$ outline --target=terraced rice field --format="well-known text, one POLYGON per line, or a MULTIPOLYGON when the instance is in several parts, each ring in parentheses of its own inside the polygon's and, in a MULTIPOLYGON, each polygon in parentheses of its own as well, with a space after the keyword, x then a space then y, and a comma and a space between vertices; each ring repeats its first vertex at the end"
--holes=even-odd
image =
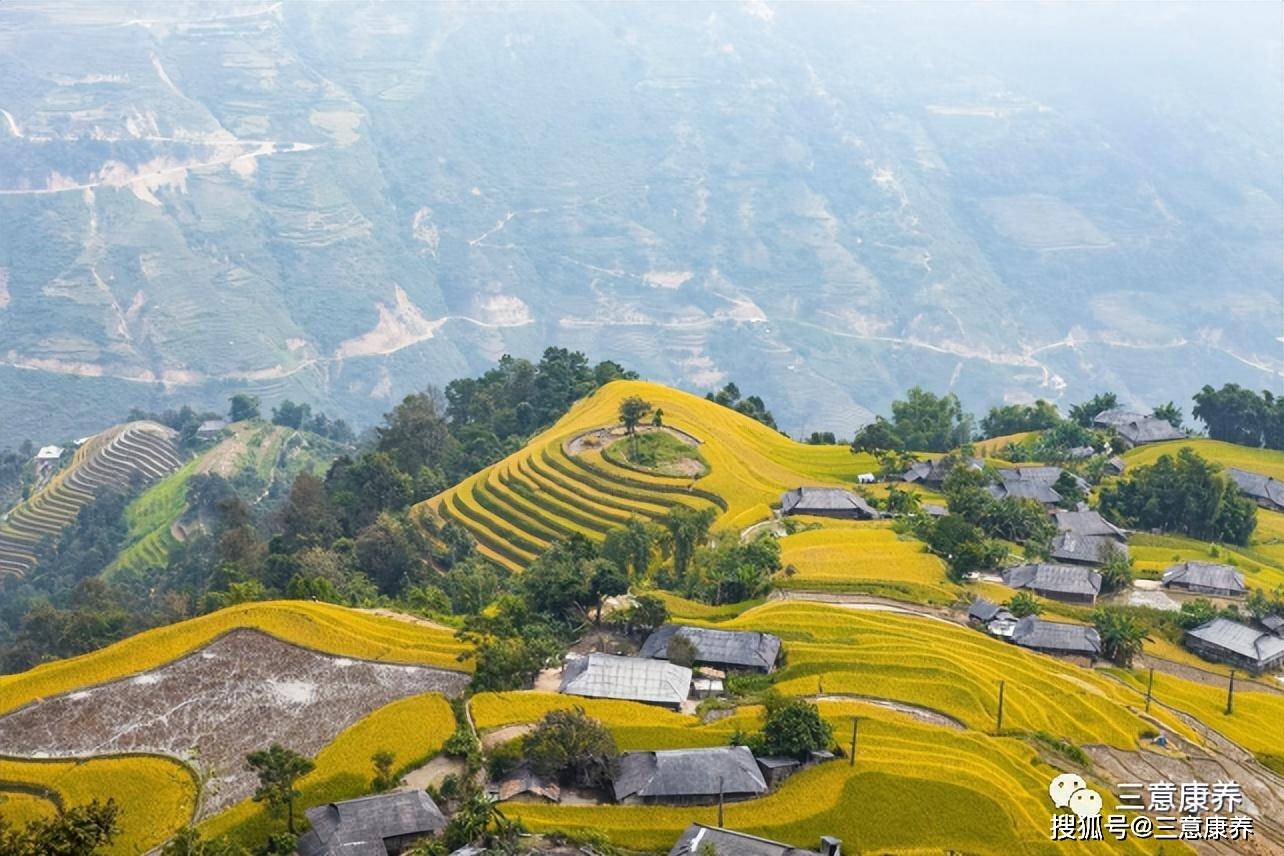
POLYGON ((141 633, 99 650, 81 656, 45 664, 22 673, 0 676, 0 714, 38 699, 148 671, 199 649, 224 633, 237 628, 256 629, 296 645, 334 655, 389 662, 434 666, 450 669, 471 669, 471 665, 456 658, 467 649, 448 628, 407 622, 329 604, 299 601, 269 601, 235 606, 179 623, 141 633))
MULTIPOLYGON (((314 758, 315 770, 299 781, 299 806, 307 807, 360 796, 368 792, 373 771, 371 757, 376 751, 387 750, 394 753, 393 770, 403 773, 421 764, 437 752, 456 727, 449 703, 439 694, 429 693, 400 700, 377 710, 344 731, 314 758)), ((266 835, 282 828, 282 821, 270 817, 260 803, 246 800, 202 823, 199 830, 207 837, 226 835, 247 847, 261 844, 266 835)))
POLYGON ((100 491, 107 487, 126 488, 136 478, 148 482, 159 480, 180 468, 181 464, 172 441, 173 432, 164 426, 150 422, 135 422, 115 427, 86 441, 76 452, 70 465, 55 475, 40 491, 10 512, 7 519, 0 524, 0 576, 26 574, 35 564, 35 547, 46 537, 55 538, 100 491))
MULTIPOLYGON (((1036 654, 951 622, 923 617, 849 609, 812 603, 774 602, 750 610, 739 617, 716 625, 723 628, 767 631, 779 635, 785 643, 786 665, 777 674, 777 688, 787 695, 858 695, 894 700, 938 711, 978 731, 994 729, 999 679, 1006 680, 1004 729, 1020 731, 1043 731, 1078 744, 1103 743, 1132 751, 1142 731, 1154 726, 1129 708, 1141 709, 1143 698, 1136 692, 1094 672, 1054 658, 1036 654)), ((1172 715, 1158 715, 1167 727, 1198 742, 1198 738, 1172 715)))
POLYGON ((553 541, 577 532, 597 541, 632 517, 655 519, 677 504, 718 509, 718 527, 740 528, 766 518, 784 490, 804 484, 851 484, 859 473, 875 468, 871 457, 853 455, 847 447, 801 445, 738 413, 694 396, 656 384, 621 380, 600 389, 520 451, 415 508, 415 514, 430 514, 462 524, 477 540, 482 554, 513 571, 526 566, 553 541), (711 471, 698 479, 654 474, 608 461, 599 448, 578 446, 571 452, 566 444, 588 431, 617 425, 619 401, 636 394, 664 410, 666 424, 701 440, 700 451, 711 471))
POLYGON ((1200 455, 1225 467, 1233 467, 1263 474, 1284 481, 1284 452, 1273 450, 1252 448, 1208 439, 1190 439, 1145 445, 1130 450, 1123 456, 1129 467, 1154 463, 1163 454, 1175 455, 1181 448, 1190 447, 1200 455))
MULTIPOLYGON (((1225 714, 1227 688, 1192 681, 1157 671, 1154 676, 1154 698, 1164 704, 1186 713, 1258 756, 1275 760, 1275 770, 1284 764, 1284 694, 1256 688, 1249 682, 1237 681, 1232 714, 1225 714)), ((1143 693, 1149 676, 1143 671, 1119 669, 1111 671, 1143 693)))
POLYGON ((888 528, 867 526, 833 526, 805 531, 781 538, 782 564, 797 571, 791 575, 778 575, 776 582, 780 587, 794 589, 863 592, 919 602, 949 604, 961 598, 961 589, 946 580, 944 566, 938 558, 926 552, 922 542, 900 536, 888 528))
POLYGON ((172 533, 172 526, 179 520, 185 509, 188 481, 197 470, 200 463, 199 459, 189 462, 176 471, 147 489, 126 508, 125 515, 129 528, 126 544, 112 566, 106 572, 107 577, 119 569, 136 570, 166 565, 171 548, 178 542, 172 533))
MULTIPOLYGON (((1020 741, 928 725, 876 706, 850 701, 821 701, 822 714, 834 725, 836 735, 848 735, 852 717, 861 717, 860 738, 855 767, 841 760, 813 767, 790 778, 777 791, 761 799, 726 804, 726 826, 811 849, 818 834, 837 835, 852 852, 964 852, 981 854, 1060 853, 1065 851, 1048 840, 1049 806, 1046 786, 1057 771, 1039 762, 1030 747, 1020 741)), ((717 807, 528 805, 507 803, 504 810, 534 830, 600 830, 616 845, 639 850, 665 850, 690 822, 716 823, 717 807)), ((1087 853, 1156 852, 1154 845, 1075 843, 1075 849, 1087 853)), ((1168 842, 1164 852, 1189 852, 1168 842)))
MULTIPOLYGON (((70 807, 113 796, 120 808, 120 831, 113 844, 103 852, 112 856, 129 856, 144 853, 163 842, 192 818, 196 805, 197 782, 191 770, 176 760, 152 755, 119 755, 80 760, 26 760, 0 757, 0 782, 10 785, 25 785, 56 794, 63 806, 70 807)), ((38 815, 45 816, 55 810, 53 803, 20 794, 11 802, 0 802, 0 811, 6 819, 21 823, 38 815)), ((13 793, 0 784, 0 798, 13 793)))

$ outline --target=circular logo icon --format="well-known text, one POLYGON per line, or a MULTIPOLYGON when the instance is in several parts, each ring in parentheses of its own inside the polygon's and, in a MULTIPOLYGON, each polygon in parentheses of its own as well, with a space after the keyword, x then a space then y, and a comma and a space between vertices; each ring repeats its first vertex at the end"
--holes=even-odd
POLYGON ((1081 788, 1073 793, 1070 798, 1069 807, 1074 814, 1081 818, 1087 818, 1099 816, 1102 808, 1102 797, 1097 791, 1087 788, 1081 788))
POLYGON ((1053 778, 1049 788, 1049 794, 1054 804, 1060 808, 1066 807, 1075 792, 1086 788, 1086 783, 1081 776, 1071 773, 1065 773, 1053 778))

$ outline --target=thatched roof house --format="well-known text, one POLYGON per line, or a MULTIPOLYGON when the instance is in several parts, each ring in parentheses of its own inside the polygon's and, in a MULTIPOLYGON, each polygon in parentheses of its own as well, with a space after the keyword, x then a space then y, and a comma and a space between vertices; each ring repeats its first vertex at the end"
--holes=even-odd
POLYGON ((623 803, 711 804, 717 802, 720 793, 728 800, 752 798, 766 793, 768 788, 752 752, 744 745, 709 748, 629 752, 620 756, 619 771, 612 785, 615 801, 623 803))
POLYGON ((781 498, 781 508, 783 515, 799 514, 852 519, 877 519, 882 515, 863 498, 845 489, 826 487, 799 487, 784 493, 781 498))
POLYGON ((1028 616, 1018 621, 1011 636, 1012 642, 1023 647, 1045 653, 1062 656, 1080 656, 1095 659, 1101 654, 1101 640, 1096 629, 1088 626, 1045 621, 1034 616, 1028 616))
POLYGON ((753 670, 763 672, 773 672, 781 650, 781 640, 774 635, 755 631, 732 631, 673 624, 661 626, 648 637, 638 653, 639 657, 667 659, 669 642, 677 636, 691 643, 695 651, 694 663, 726 670, 753 670))
POLYGON ((1284 511, 1284 482, 1261 474, 1236 468, 1226 468, 1226 474, 1240 491, 1252 499, 1261 507, 1277 511, 1284 511))
POLYGON ((1041 564, 1020 565, 1009 569, 1004 573, 1004 583, 1011 587, 1027 589, 1046 597, 1069 602, 1094 603, 1100 592, 1102 581, 1101 575, 1084 567, 1056 564, 1041 564))
POLYGON ((1247 593, 1243 575, 1230 565, 1197 561, 1188 561, 1171 566, 1163 572, 1162 583, 1165 587, 1183 589, 1188 591, 1225 597, 1241 596, 1247 593))
POLYGON ((438 833, 446 826, 446 819, 431 798, 423 791, 417 790, 371 796, 309 808, 305 813, 312 828, 298 840, 297 849, 298 856, 384 856, 400 853, 421 838, 438 833))

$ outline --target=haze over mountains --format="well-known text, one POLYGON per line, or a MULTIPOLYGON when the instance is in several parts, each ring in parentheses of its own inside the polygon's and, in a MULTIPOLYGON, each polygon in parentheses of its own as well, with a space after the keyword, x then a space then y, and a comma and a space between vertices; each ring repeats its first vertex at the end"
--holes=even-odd
POLYGON ((477 372, 505 352, 531 356, 552 343, 619 360, 651 378, 702 392, 730 379, 766 398, 786 431, 850 429, 912 384, 956 391, 971 408, 1040 396, 1070 401, 1110 387, 1131 404, 1187 399, 1204 381, 1280 389, 1284 362, 1284 98, 1280 6, 1072 6, 925 6, 742 5, 78 4, 0 4, 0 422, 0 443, 94 432, 135 405, 220 404, 234 390, 297 399, 365 424, 411 389, 477 372))

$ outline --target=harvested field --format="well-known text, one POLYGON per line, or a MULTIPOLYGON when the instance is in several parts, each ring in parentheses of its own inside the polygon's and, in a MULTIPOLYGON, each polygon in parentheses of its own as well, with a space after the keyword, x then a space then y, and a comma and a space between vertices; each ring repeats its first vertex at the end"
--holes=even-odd
POLYGON ((400 698, 432 691, 457 694, 468 680, 465 674, 420 666, 387 664, 330 656, 289 644, 254 629, 236 629, 189 655, 148 672, 36 702, 0 719, 0 753, 36 757, 60 757, 146 751, 189 759, 202 770, 207 782, 202 814, 211 814, 251 794, 255 778, 245 767, 244 755, 275 740, 311 757, 343 730, 368 714, 400 698))

